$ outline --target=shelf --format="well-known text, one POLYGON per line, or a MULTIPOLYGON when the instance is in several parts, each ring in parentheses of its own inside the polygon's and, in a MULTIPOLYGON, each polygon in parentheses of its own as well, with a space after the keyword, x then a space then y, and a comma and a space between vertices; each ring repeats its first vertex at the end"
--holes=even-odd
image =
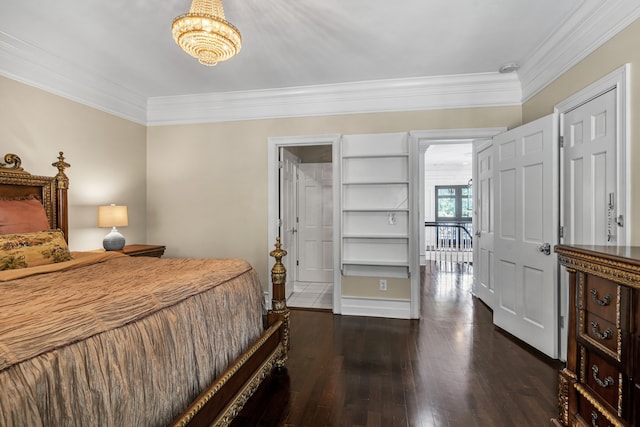
POLYGON ((375 235, 371 234, 343 234, 343 239, 407 239, 410 237, 406 234, 395 234, 397 235, 389 234, 383 235, 379 234, 375 235))
POLYGON ((344 265, 355 265, 378 266, 402 267, 409 267, 408 261, 390 261, 368 260, 343 260, 342 263, 344 265))
POLYGON ((411 247, 412 238, 409 233, 411 197, 410 158, 409 146, 406 133, 389 134, 353 135, 343 138, 341 160, 341 206, 342 230, 341 243, 342 271, 344 275, 392 277, 407 277, 410 269, 411 247))
POLYGON ((344 212, 407 212, 410 210, 406 208, 345 208, 341 210, 344 212))
POLYGON ((372 158, 370 159, 379 158, 404 158, 402 157, 408 158, 410 154, 406 153, 399 153, 391 153, 369 154, 346 154, 342 156, 342 159, 363 159, 372 158))

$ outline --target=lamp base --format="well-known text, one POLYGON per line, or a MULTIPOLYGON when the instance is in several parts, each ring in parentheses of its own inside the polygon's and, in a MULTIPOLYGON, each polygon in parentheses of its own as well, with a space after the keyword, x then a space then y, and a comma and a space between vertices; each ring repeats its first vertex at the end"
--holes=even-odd
POLYGON ((125 239, 123 235, 119 233, 115 226, 104 238, 103 241, 103 246, 105 250, 109 251, 116 250, 120 250, 124 248, 125 244, 125 239))

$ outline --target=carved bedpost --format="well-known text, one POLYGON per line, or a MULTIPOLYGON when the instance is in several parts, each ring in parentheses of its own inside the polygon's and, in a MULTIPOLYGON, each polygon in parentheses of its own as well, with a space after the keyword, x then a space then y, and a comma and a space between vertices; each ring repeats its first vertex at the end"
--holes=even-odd
POLYGON ((65 173, 65 169, 70 167, 70 164, 66 163, 64 160, 63 152, 60 150, 57 162, 51 164, 59 170, 55 177, 56 183, 57 217, 56 219, 58 228, 63 231, 65 240, 68 242, 68 205, 67 192, 69 185, 69 180, 65 173))
POLYGON ((270 256, 274 257, 276 261, 271 270, 272 290, 272 309, 268 315, 269 324, 272 324, 280 319, 283 323, 281 339, 284 347, 284 353, 282 359, 277 362, 277 367, 283 367, 287 358, 287 352, 289 348, 289 320, 290 312, 286 304, 285 286, 286 280, 286 270, 280 259, 288 253, 281 248, 280 237, 277 237, 275 245, 276 249, 270 252, 270 256))

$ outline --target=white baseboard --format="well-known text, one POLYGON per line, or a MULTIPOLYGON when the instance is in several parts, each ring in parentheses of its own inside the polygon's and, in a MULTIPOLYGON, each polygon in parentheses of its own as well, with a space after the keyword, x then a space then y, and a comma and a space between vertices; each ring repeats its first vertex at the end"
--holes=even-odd
POLYGON ((373 317, 410 319, 410 300, 392 300, 372 298, 347 297, 342 296, 342 315, 364 316, 373 317))

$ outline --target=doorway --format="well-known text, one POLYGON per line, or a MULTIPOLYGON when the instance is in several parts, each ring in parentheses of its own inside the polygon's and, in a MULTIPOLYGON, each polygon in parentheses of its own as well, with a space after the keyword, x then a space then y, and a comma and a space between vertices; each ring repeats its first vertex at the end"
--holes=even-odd
POLYGON ((285 288, 288 305, 292 307, 335 310, 335 304, 340 291, 339 269, 335 269, 337 255, 335 249, 336 235, 338 228, 333 207, 336 199, 334 188, 334 165, 339 137, 331 136, 269 138, 269 236, 272 241, 278 235, 288 253, 283 259, 287 273, 285 288))
POLYGON ((424 197, 425 259, 429 267, 438 264, 442 268, 451 269, 459 267, 469 269, 472 264, 472 213, 473 209, 472 162, 472 142, 433 143, 427 148, 424 159, 425 169, 424 197))
POLYGON ((280 196, 286 201, 287 208, 283 210, 282 222, 291 225, 291 245, 295 261, 290 272, 292 280, 292 291, 287 297, 288 305, 292 307, 323 309, 331 309, 333 301, 333 184, 332 175, 333 171, 331 146, 327 145, 288 147, 282 149, 285 158, 296 158, 297 162, 292 186, 284 186, 288 190, 280 196))

